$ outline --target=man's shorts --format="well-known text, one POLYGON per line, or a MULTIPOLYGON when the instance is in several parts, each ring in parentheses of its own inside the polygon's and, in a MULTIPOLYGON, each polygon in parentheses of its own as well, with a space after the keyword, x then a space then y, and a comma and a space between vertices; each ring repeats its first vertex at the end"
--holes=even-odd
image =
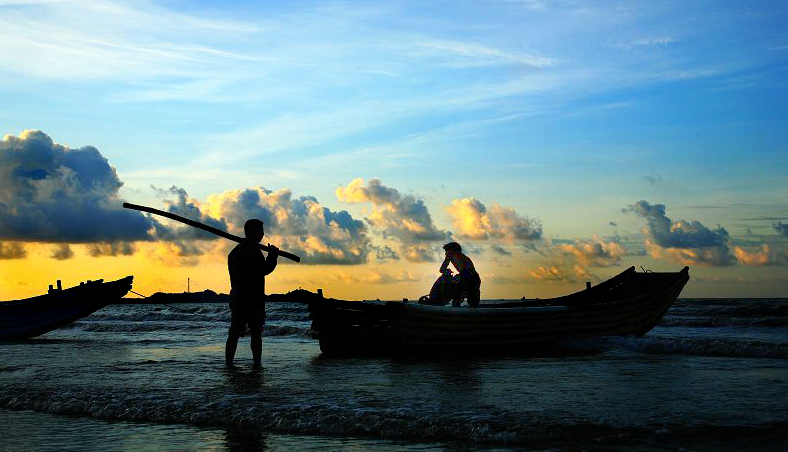
POLYGON ((265 308, 263 303, 258 304, 245 304, 238 306, 231 306, 231 323, 228 335, 238 337, 244 337, 247 324, 249 327, 251 337, 261 336, 263 327, 265 323, 265 308))

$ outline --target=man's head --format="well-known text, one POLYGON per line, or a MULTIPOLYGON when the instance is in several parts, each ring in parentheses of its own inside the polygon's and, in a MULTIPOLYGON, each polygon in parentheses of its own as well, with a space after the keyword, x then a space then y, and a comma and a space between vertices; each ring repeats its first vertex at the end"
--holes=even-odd
POLYGON ((462 252, 462 249, 459 243, 455 242, 451 242, 443 246, 443 248, 446 252, 448 255, 448 253, 457 252, 462 252))
POLYGON ((264 235, 264 224, 261 220, 257 219, 250 219, 245 222, 244 226, 244 230, 246 238, 255 242, 260 242, 264 235))

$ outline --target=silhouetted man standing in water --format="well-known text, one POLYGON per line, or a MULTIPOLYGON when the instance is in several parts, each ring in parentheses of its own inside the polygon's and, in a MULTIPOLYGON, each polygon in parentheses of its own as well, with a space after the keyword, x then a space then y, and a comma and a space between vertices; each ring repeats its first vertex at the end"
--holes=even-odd
POLYGON ((277 266, 278 248, 269 244, 268 259, 264 257, 258 245, 264 236, 264 227, 263 222, 257 219, 250 219, 245 223, 244 228, 246 238, 233 249, 228 256, 228 268, 231 282, 230 305, 232 316, 225 352, 226 366, 231 368, 237 347, 238 338, 244 336, 247 324, 250 330, 251 348, 255 367, 261 367, 262 339, 262 332, 265 322, 265 276, 271 273, 277 266))

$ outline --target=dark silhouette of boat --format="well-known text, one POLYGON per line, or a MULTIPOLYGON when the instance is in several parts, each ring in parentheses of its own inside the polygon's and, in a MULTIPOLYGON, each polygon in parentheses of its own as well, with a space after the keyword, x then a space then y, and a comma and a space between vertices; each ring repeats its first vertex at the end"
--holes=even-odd
POLYGON ((88 281, 74 287, 62 289, 58 280, 57 289, 51 286, 47 294, 19 300, 0 302, 0 340, 16 340, 32 338, 66 325, 86 316, 122 298, 132 287, 133 276, 129 276, 112 282, 103 282, 103 280, 88 281))
POLYGON ((298 301, 309 304, 313 336, 319 340, 321 351, 327 354, 406 354, 432 352, 451 354, 471 352, 528 352, 566 340, 610 336, 644 335, 656 325, 676 299, 689 279, 688 266, 676 273, 636 272, 633 266, 620 274, 593 287, 589 284, 585 290, 557 298, 481 305, 477 308, 433 306, 413 303, 330 300, 313 294, 298 301))

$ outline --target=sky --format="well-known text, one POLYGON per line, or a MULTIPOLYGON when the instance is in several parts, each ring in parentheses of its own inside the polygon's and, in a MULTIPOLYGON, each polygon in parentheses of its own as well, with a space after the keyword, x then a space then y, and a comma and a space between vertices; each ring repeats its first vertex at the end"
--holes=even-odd
POLYGON ((123 201, 168 210, 241 235, 244 220, 257 217, 266 223, 266 242, 303 257, 300 264, 284 261, 267 279, 268 292, 322 288, 327 296, 350 299, 413 299, 428 293, 443 259, 442 244, 459 241, 482 277, 482 298, 548 297, 574 292, 632 267, 673 272, 689 265, 691 278, 682 297, 788 297, 788 6, 778 1, 455 1, 275 2, 0 0, 0 240, 0 300, 41 294, 59 278, 66 287, 88 280, 135 276, 135 292, 169 291, 230 290, 225 258, 233 244, 164 219, 121 208, 123 201))

